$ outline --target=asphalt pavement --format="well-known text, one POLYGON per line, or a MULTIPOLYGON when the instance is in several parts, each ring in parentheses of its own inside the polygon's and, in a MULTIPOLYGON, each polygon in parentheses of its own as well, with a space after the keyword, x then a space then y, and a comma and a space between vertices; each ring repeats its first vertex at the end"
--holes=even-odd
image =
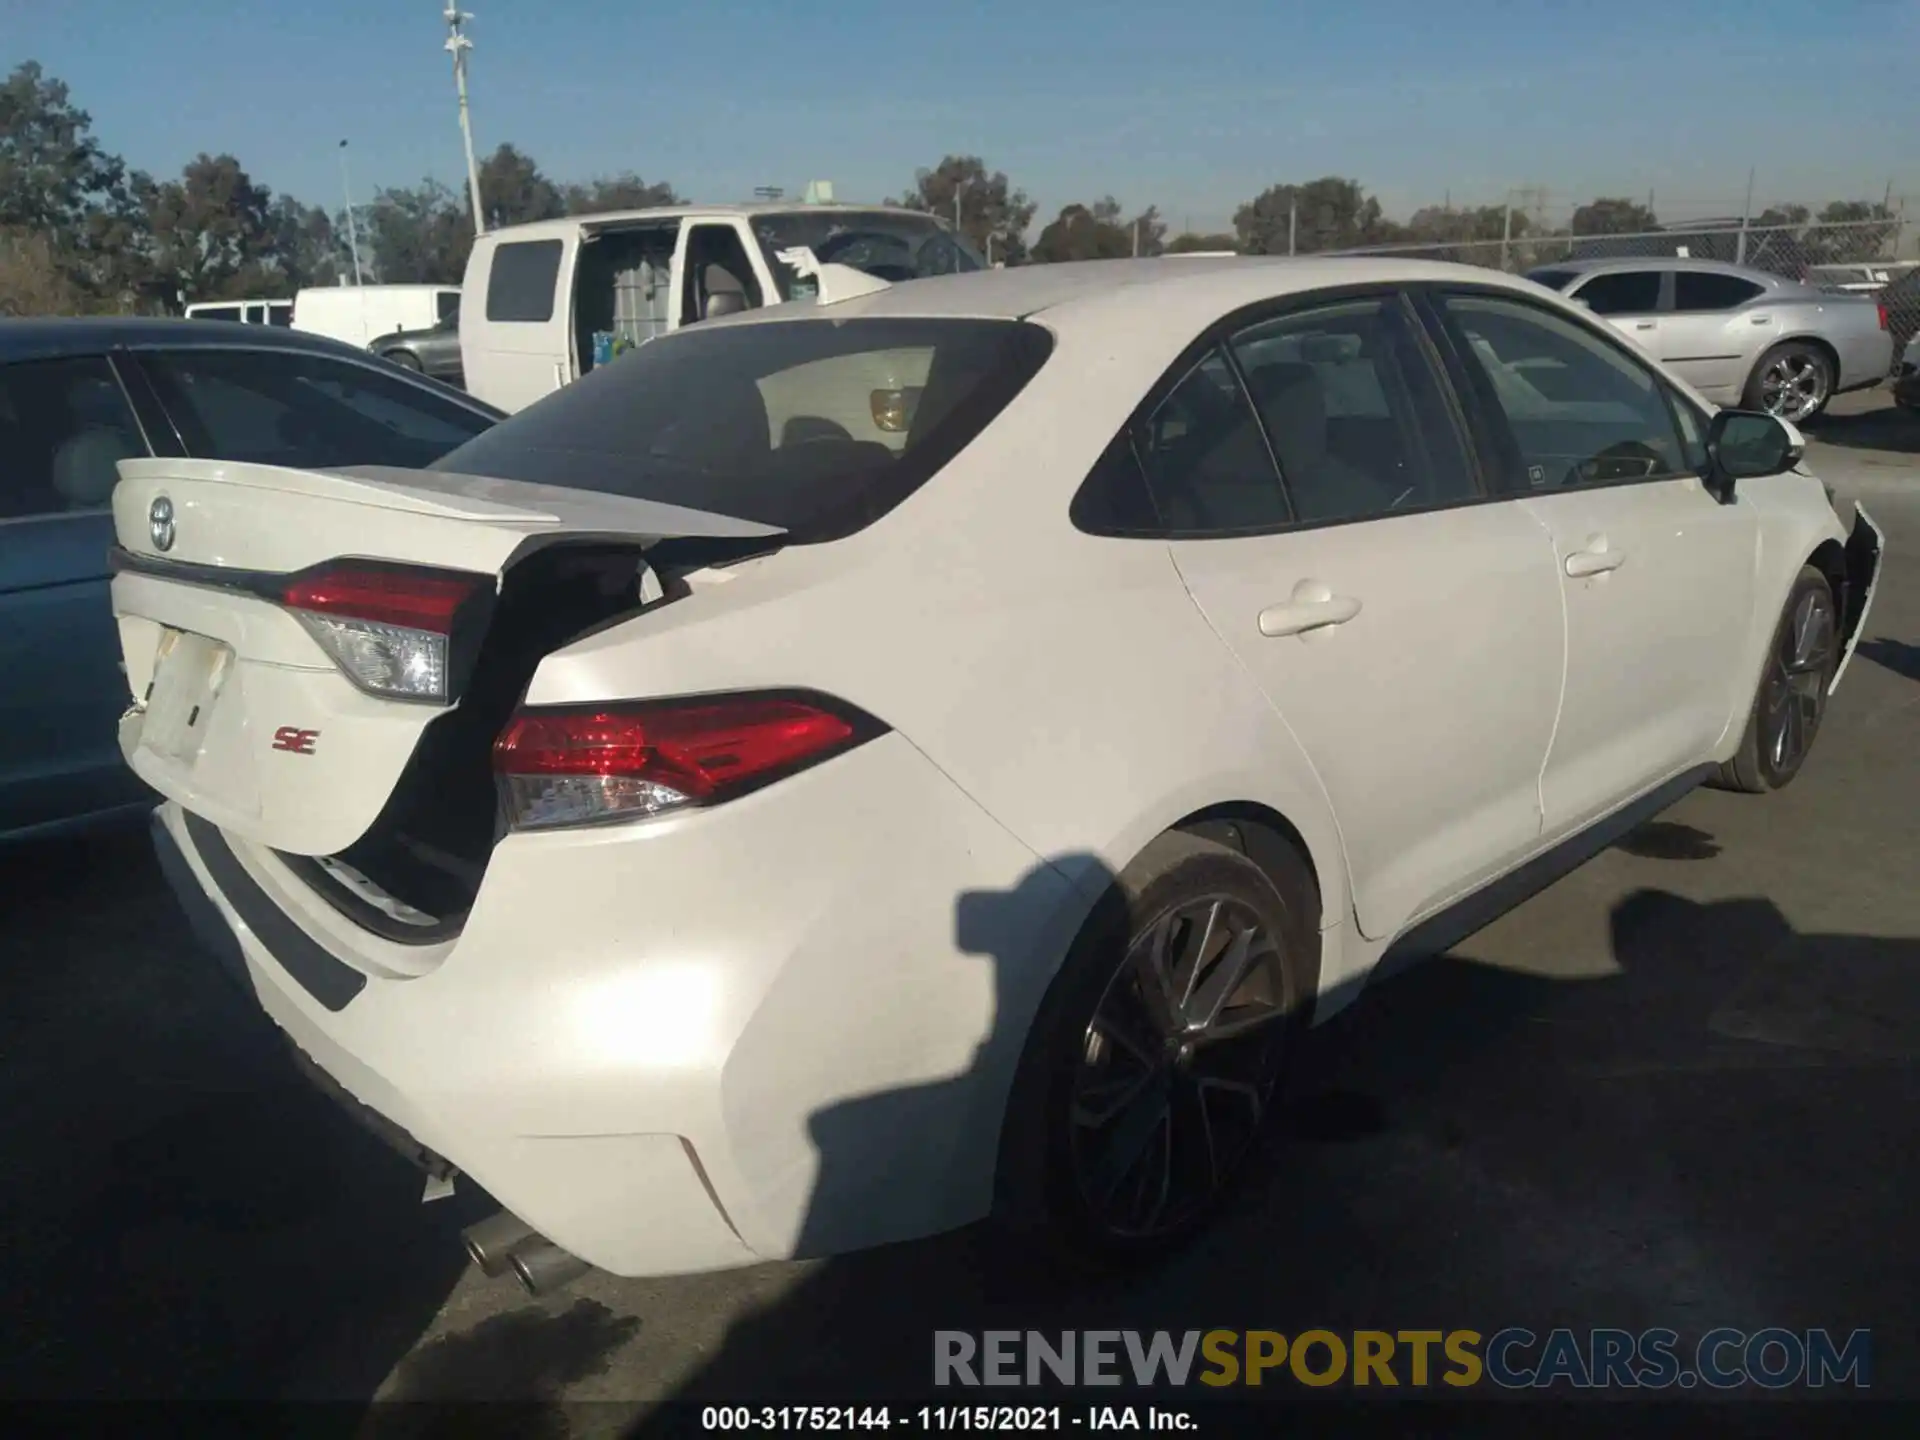
POLYGON ((1801 779, 1765 799, 1701 790, 1443 958, 1386 981, 1310 1039, 1277 1149, 1222 1225, 1159 1271, 1121 1283, 1071 1285, 971 1232, 830 1261, 655 1282, 593 1276, 545 1302, 467 1270, 455 1236, 485 1197, 421 1205, 419 1177, 295 1076, 272 1039, 190 943, 141 833, 0 856, 0 1294, 0 1397, 556 1400, 606 1402, 554 1416, 545 1433, 614 1433, 658 1398, 901 1393, 927 1385, 934 1329, 1368 1329, 1590 1326, 1872 1329, 1874 1393, 1920 1398, 1920 1227, 1911 1223, 1920 1167, 1912 1120, 1920 1094, 1920 425, 1868 401, 1848 400, 1815 432, 1812 463, 1846 497, 1862 500, 1892 537, 1886 576, 1862 645, 1801 779))

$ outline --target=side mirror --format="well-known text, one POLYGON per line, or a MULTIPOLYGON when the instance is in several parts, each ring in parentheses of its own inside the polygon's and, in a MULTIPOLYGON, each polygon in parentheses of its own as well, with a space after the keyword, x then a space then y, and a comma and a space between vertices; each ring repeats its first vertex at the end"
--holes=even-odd
POLYGON ((1723 499, 1730 499, 1736 481, 1761 478, 1790 471, 1803 457, 1806 443, 1798 430, 1770 414, 1724 409, 1715 415, 1710 425, 1706 442, 1710 465, 1710 487, 1723 499))
POLYGON ((718 291, 709 295, 705 304, 704 318, 711 319, 744 312, 748 308, 745 296, 737 291, 718 291))

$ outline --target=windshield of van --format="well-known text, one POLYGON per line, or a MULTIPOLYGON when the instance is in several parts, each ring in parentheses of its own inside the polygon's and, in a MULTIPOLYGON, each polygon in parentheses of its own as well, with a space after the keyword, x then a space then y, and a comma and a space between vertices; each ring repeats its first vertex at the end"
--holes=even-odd
POLYGON ((820 262, 845 265, 884 280, 895 281, 984 269, 983 262, 967 245, 933 217, 890 211, 819 210, 756 215, 751 223, 783 300, 806 299, 818 291, 813 279, 799 277, 776 256, 781 249, 809 247, 820 262))
POLYGON ((1051 349, 1051 335, 1036 325, 1008 320, 875 318, 839 321, 805 320, 689 329, 636 348, 446 454, 430 468, 639 498, 777 527, 798 543, 836 539, 868 526, 931 478, 986 428, 1040 368, 1051 349))
POLYGON ((1579 272, 1569 270, 1548 268, 1529 271, 1526 278, 1555 290, 1563 290, 1576 278, 1579 272))

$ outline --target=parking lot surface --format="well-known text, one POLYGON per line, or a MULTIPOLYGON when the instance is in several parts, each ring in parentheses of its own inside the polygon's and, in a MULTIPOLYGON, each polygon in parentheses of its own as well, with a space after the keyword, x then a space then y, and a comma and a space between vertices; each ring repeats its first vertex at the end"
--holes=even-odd
POLYGON ((1126 1282, 1074 1288, 969 1232, 834 1261, 653 1282, 595 1276, 544 1302, 467 1270, 455 1233, 487 1207, 474 1195, 422 1207, 417 1175, 310 1090, 191 944, 141 833, 5 855, 0 1013, 0 1286, 0 1392, 10 1396, 558 1399, 618 1402, 570 1414, 573 1433, 611 1432, 658 1398, 900 1393, 927 1385, 934 1329, 1447 1328, 1872 1328, 1876 1394, 1920 1396, 1919 1148, 1911 1143, 1920 1082, 1920 428, 1869 399, 1847 401, 1817 431, 1811 462, 1844 496, 1865 502, 1892 538, 1886 575, 1863 643, 1800 781, 1772 798, 1700 791, 1443 958, 1389 980, 1311 1038, 1279 1147, 1224 1223, 1162 1269, 1126 1282))

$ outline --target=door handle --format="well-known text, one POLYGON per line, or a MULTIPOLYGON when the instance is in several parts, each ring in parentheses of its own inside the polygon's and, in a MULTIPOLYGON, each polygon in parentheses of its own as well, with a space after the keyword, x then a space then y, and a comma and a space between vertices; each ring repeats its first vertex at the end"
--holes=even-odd
POLYGON ((1623 565, 1626 558, 1626 553, 1611 551, 1605 537, 1599 537, 1582 550, 1572 553, 1566 558, 1564 567, 1567 575, 1576 578, 1588 577, 1613 571, 1623 565))
POLYGON ((1649 331, 1656 328, 1656 322, 1652 321, 1641 321, 1635 323, 1635 330, 1649 331))
POLYGON ((1356 597, 1336 596, 1326 585, 1313 581, 1304 581, 1296 586, 1289 601, 1262 609, 1258 617, 1260 634, 1270 638, 1295 635, 1346 623, 1359 614, 1363 606, 1356 597))

